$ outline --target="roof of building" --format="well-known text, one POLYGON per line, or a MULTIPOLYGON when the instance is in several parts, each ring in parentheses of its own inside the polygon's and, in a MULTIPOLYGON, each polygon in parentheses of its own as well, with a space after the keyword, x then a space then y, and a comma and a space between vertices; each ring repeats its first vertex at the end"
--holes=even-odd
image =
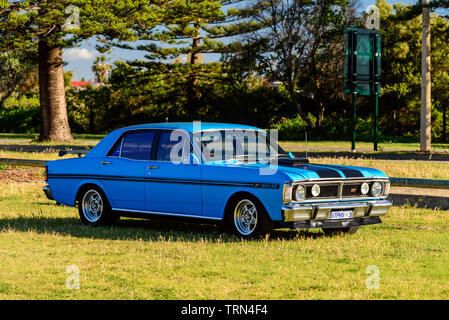
POLYGON ((91 81, 71 81, 71 86, 74 87, 81 87, 88 86, 90 83, 92 86, 93 82, 91 81))

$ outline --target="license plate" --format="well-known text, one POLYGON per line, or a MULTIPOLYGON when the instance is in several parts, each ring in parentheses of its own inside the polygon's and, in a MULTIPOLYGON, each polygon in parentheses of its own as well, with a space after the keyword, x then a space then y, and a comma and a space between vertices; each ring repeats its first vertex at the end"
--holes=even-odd
POLYGON ((353 211, 354 210, 341 210, 337 211, 331 211, 330 218, 330 219, 334 220, 335 219, 348 219, 352 217, 353 211))

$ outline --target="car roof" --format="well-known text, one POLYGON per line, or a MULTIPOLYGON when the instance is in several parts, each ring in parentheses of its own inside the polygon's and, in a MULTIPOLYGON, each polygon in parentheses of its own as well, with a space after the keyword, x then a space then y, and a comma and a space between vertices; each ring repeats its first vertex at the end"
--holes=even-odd
POLYGON ((142 129, 182 129, 187 131, 190 133, 194 131, 210 130, 217 129, 236 129, 249 130, 247 129, 256 130, 262 130, 256 127, 246 125, 225 123, 203 122, 193 123, 195 122, 166 122, 164 123, 155 123, 136 125, 123 128, 121 130, 125 131, 129 130, 142 129))
POLYGON ((189 133, 200 130, 221 130, 225 129, 256 130, 262 130, 256 127, 238 124, 203 122, 199 123, 187 122, 167 122, 165 123, 156 123, 136 125, 117 129, 111 132, 94 147, 85 157, 101 157, 106 154, 121 135, 129 130, 150 129, 179 129, 187 131, 189 133))

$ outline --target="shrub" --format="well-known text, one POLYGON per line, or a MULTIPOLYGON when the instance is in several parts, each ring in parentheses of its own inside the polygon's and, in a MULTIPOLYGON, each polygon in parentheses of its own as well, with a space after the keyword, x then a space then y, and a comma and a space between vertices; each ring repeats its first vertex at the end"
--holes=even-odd
POLYGON ((39 99, 35 97, 28 98, 28 97, 23 96, 18 99, 14 98, 10 98, 5 104, 4 108, 0 110, 0 131, 6 133, 6 132, 15 133, 32 133, 39 132, 40 126, 40 108, 39 99))
POLYGON ((304 134, 308 127, 307 123, 298 115, 294 118, 290 119, 284 118, 273 126, 273 129, 278 129, 278 140, 288 140, 292 141, 303 140, 304 134))

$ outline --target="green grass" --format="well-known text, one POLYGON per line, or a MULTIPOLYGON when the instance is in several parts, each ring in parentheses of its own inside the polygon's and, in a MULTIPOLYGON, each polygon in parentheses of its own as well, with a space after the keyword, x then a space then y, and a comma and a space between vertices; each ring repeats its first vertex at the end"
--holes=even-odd
POLYGON ((449 180, 449 176, 448 163, 444 162, 416 161, 398 161, 370 159, 359 159, 337 158, 309 158, 312 163, 328 164, 347 165, 358 166, 378 169, 386 173, 390 177, 418 178, 431 179, 438 179, 449 180))
MULTIPOLYGON (((449 180, 449 170, 447 170, 447 164, 443 162, 431 162, 421 161, 417 162, 409 161, 370 160, 364 159, 332 158, 309 158, 312 163, 348 165, 376 168, 385 172, 388 176, 395 177, 420 178, 433 179, 442 179, 449 180)), ((59 157, 57 153, 32 153, 20 152, 0 151, 0 158, 13 158, 24 159, 47 160, 51 160, 62 159, 72 157, 77 157, 77 155, 67 155, 63 157, 59 157)))
POLYGON ((0 184, 0 299, 399 299, 449 299, 449 259, 449 220, 446 212, 408 207, 394 208, 381 225, 362 227, 356 235, 330 238, 324 236, 319 230, 303 231, 278 230, 268 238, 252 241, 244 241, 219 232, 212 226, 124 219, 111 227, 87 228, 80 223, 75 209, 56 205, 44 197, 40 184, 0 184), (66 289, 66 267, 76 265, 80 270, 80 290, 66 289), (380 271, 380 289, 366 289, 366 267, 376 265, 380 271))
MULTIPOLYGON (((332 151, 332 149, 339 151, 350 151, 351 145, 351 141, 308 141, 308 151, 332 151)), ((64 145, 68 143, 56 143, 48 142, 40 143, 36 142, 39 135, 34 133, 28 134, 0 133, 0 139, 4 139, 1 144, 9 144, 20 143, 15 140, 31 140, 26 144, 64 145)), ((379 152, 414 152, 420 150, 419 142, 413 143, 380 142, 379 145, 379 152)), ((74 133, 73 136, 75 140, 71 145, 94 145, 100 141, 105 135, 101 134, 78 134, 74 133)), ((302 138, 300 141, 280 141, 281 146, 286 150, 291 151, 296 151, 305 150, 305 143, 302 138)), ((356 150, 373 151, 373 142, 356 142, 356 150)), ((432 151, 449 151, 449 143, 432 143, 432 151)))
MULTIPOLYGON (((351 151, 351 141, 308 141, 307 147, 309 151, 351 151)), ((419 151, 420 147, 419 143, 403 143, 386 142, 378 144, 379 152, 412 152, 419 151)), ((306 147, 305 141, 280 141, 280 145, 287 151, 304 151, 306 147)), ((356 150, 370 151, 373 152, 373 142, 356 142, 356 150)), ((432 151, 439 151, 437 152, 449 151, 449 144, 437 143, 432 143, 432 151)))

